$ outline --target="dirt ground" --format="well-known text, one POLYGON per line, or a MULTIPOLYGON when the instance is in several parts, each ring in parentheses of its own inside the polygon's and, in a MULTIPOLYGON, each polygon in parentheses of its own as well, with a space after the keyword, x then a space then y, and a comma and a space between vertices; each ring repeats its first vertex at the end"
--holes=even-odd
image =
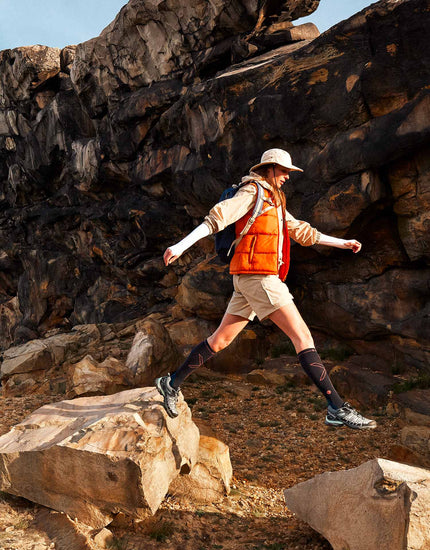
MULTIPOLYGON (((283 490, 326 471, 349 469, 375 457, 390 458, 390 448, 399 441, 400 423, 398 418, 388 416, 382 411, 367 411, 378 423, 378 429, 369 431, 354 431, 347 428, 332 428, 324 425, 325 400, 310 387, 287 387, 257 386, 246 382, 244 376, 233 375, 219 376, 201 372, 203 376, 195 376, 184 385, 183 393, 191 408, 194 417, 206 420, 220 438, 229 446, 234 475, 231 494, 220 503, 201 506, 179 504, 172 496, 168 496, 154 517, 140 523, 114 524, 109 527, 115 537, 107 546, 115 550, 183 550, 228 550, 233 549, 256 550, 328 550, 332 547, 324 538, 294 516, 286 507, 283 500, 283 490)), ((46 533, 37 528, 35 518, 42 508, 23 499, 0 493, 0 550, 44 550, 50 548, 68 550, 51 541, 46 533)), ((19 398, 0 398, 1 411, 0 434, 4 433, 41 405, 61 399, 57 396, 31 396, 19 398)))

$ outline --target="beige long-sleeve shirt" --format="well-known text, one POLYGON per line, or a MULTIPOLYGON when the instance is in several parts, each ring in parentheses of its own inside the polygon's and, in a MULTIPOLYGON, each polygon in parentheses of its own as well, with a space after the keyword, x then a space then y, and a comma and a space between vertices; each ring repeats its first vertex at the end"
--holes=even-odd
MULTIPOLYGON (((256 186, 251 184, 244 184, 232 198, 219 202, 210 210, 209 214, 205 217, 204 222, 209 228, 212 234, 222 230, 227 226, 237 221, 245 215, 253 206, 255 202, 257 191, 256 186)), ((303 246, 310 246, 319 243, 320 237, 320 233, 317 229, 312 227, 308 222, 298 220, 285 210, 285 219, 290 237, 303 246)), ((257 176, 243 178, 250 181, 257 179, 266 189, 270 190, 270 186, 263 180, 257 176)), ((278 207, 278 216, 282 215, 281 209, 278 207)))

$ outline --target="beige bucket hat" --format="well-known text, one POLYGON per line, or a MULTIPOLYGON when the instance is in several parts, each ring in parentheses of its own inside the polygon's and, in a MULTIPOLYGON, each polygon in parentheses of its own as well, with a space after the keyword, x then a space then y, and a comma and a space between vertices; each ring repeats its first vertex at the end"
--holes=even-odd
POLYGON ((262 156, 260 163, 255 165, 249 170, 252 171, 264 165, 271 164, 276 164, 288 169, 292 171, 298 171, 303 172, 303 170, 293 165, 292 162, 291 155, 286 151, 278 148, 265 151, 262 156))

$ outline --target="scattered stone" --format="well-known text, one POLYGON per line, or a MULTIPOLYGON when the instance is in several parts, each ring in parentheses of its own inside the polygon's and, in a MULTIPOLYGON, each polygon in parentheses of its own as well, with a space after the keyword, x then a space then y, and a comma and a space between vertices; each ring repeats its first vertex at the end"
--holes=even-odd
POLYGON ((199 418, 196 422, 200 432, 199 449, 197 462, 188 475, 180 475, 174 480, 169 489, 170 493, 179 499, 189 502, 200 503, 213 503, 220 500, 230 493, 230 485, 233 473, 228 446, 220 441, 209 425, 199 418))
POLYGON ((282 375, 272 371, 267 371, 263 369, 255 369, 246 375, 246 381, 258 385, 269 385, 281 386, 286 382, 286 378, 282 375))
POLYGON ((324 473, 284 491, 285 500, 288 508, 326 538, 335 550, 363 550, 363 548, 385 550, 424 550, 430 546, 430 532, 428 528, 428 519, 430 512, 430 471, 382 459, 374 459, 350 470, 324 473))
POLYGON ((400 437, 401 445, 414 453, 414 457, 413 464, 425 467, 430 468, 430 426, 420 426, 410 425, 402 428, 400 437))
POLYGON ((101 364, 90 355, 86 355, 82 360, 71 367, 69 373, 70 380, 69 391, 71 397, 78 396, 103 395, 116 393, 129 388, 133 386, 133 377, 129 369, 120 361, 112 357, 108 357, 101 364))
POLYGON ((82 327, 77 327, 69 333, 52 335, 47 338, 32 340, 19 346, 12 347, 4 352, 1 373, 4 395, 13 395, 27 393, 48 393, 53 390, 57 390, 63 385, 63 392, 66 391, 65 378, 60 382, 60 386, 56 386, 54 378, 59 374, 48 376, 48 372, 53 371, 64 363, 75 363, 85 356, 88 344, 99 338, 100 334, 95 326, 87 325, 82 327))
POLYGON ((126 360, 126 365, 135 377, 135 383, 139 385, 152 385, 155 378, 159 375, 174 371, 180 363, 180 357, 176 346, 172 341, 168 332, 161 322, 150 316, 136 323, 136 334, 126 360))
POLYGON ((47 370, 54 365, 54 358, 48 345, 44 342, 40 340, 35 340, 21 346, 7 349, 4 354, 4 359, 1 367, 2 377, 10 377, 11 375, 40 370, 47 370))
POLYGON ((208 337, 217 327, 217 323, 202 319, 198 317, 189 317, 168 324, 166 327, 172 340, 179 349, 187 350, 184 352, 188 354, 190 349, 208 337))
POLYGON ((110 548, 112 545, 113 535, 111 531, 105 528, 102 528, 93 538, 96 545, 102 548, 110 548))
POLYGON ((247 374, 246 379, 249 382, 258 385, 268 385, 283 386, 287 384, 294 386, 303 386, 312 384, 301 366, 297 364, 297 357, 285 356, 266 360, 263 364, 261 369, 255 369, 247 374))
POLYGON ((80 398, 44 406, 0 438, 0 489, 65 513, 95 528, 102 528, 112 521, 114 514, 122 512, 131 517, 139 518, 155 512, 166 494, 171 483, 181 472, 190 472, 197 461, 200 432, 192 421, 190 410, 181 396, 178 405, 179 417, 175 419, 168 417, 161 403, 161 398, 155 388, 139 388, 107 396, 80 398))
POLYGON ((228 273, 225 266, 218 264, 216 260, 213 258, 199 263, 197 267, 189 271, 183 278, 180 285, 176 299, 180 306, 184 309, 204 319, 218 321, 223 315, 232 292, 231 276, 228 273))
POLYGON ((390 455, 397 460, 416 466, 430 468, 430 389, 416 389, 410 391, 394 395, 392 403, 394 409, 400 412, 404 425, 401 430, 400 437, 400 443, 392 447, 390 455))
POLYGON ((37 511, 35 519, 35 524, 40 530, 48 535, 52 542, 49 548, 54 548, 60 550, 99 550, 100 547, 91 535, 92 529, 88 526, 68 516, 67 514, 58 512, 42 507, 37 511))

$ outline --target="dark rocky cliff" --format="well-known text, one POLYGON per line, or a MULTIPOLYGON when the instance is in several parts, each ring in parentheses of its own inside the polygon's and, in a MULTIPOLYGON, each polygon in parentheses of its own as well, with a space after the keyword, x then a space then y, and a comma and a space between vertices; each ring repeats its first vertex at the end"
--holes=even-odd
POLYGON ((427 0, 382 0, 318 37, 313 26, 294 27, 290 22, 317 9, 318 0, 234 1, 227 4, 203 1, 151 3, 131 0, 98 38, 60 50, 39 46, 0 51, 0 343, 4 349, 60 330, 65 333, 78 324, 126 322, 159 310, 174 319, 194 315, 210 321, 219 316, 230 291, 228 279, 213 262, 199 264, 211 251, 210 242, 194 249, 167 271, 160 260, 164 249, 189 231, 218 197, 223 188, 238 180, 267 148, 280 146, 290 151, 296 164, 305 168, 304 174, 294 175, 287 193, 290 212, 330 234, 362 240, 364 249, 357 257, 338 249, 293 247, 293 267, 288 282, 309 325, 350 345, 354 350, 429 369, 430 147, 430 49, 428 45, 429 12, 427 0), (213 308, 202 307, 202 301, 216 302, 213 308))

